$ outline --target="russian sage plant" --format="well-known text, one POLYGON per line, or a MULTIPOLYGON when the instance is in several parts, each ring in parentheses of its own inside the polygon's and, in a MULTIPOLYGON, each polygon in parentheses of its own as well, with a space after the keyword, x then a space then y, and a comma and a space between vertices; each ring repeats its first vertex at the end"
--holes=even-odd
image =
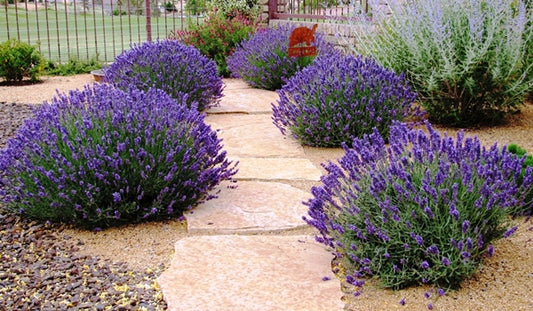
POLYGON ((484 256, 493 252, 492 241, 508 236, 517 229, 509 223, 508 210, 525 204, 524 198, 533 184, 533 168, 528 168, 525 176, 520 184, 516 180, 521 175, 523 160, 496 145, 489 148, 482 147, 478 138, 465 138, 462 132, 457 133, 456 139, 438 133, 426 122, 427 131, 411 129, 405 124, 396 122, 392 125, 388 146, 377 130, 361 139, 355 139, 352 146, 344 145, 345 154, 336 164, 332 162, 323 165, 328 173, 321 178, 322 185, 312 188, 313 198, 305 203, 309 208, 306 221, 319 230, 318 241, 332 248, 335 255, 348 261, 346 281, 362 288, 366 277, 376 277, 383 286, 395 289, 422 283, 433 284, 446 289, 457 289, 461 281, 475 272, 484 256))
POLYGON ((307 146, 338 147, 344 142, 351 142, 354 138, 369 134, 376 128, 381 135, 388 136, 389 128, 393 121, 400 121, 410 117, 419 117, 423 114, 413 104, 417 94, 412 92, 407 82, 402 75, 397 75, 393 71, 383 68, 370 58, 350 55, 345 56, 338 52, 324 55, 319 57, 310 65, 292 76, 278 93, 280 98, 277 105, 273 105, 273 117, 274 123, 284 134, 288 131, 297 139, 307 146))
MULTIPOLYGON (((525 96, 533 87, 533 59, 531 55, 531 46, 533 38, 533 11, 527 9, 522 0, 513 1, 501 0, 435 0, 431 1, 402 1, 401 6, 394 1, 388 1, 392 13, 389 17, 380 16, 380 10, 376 8, 372 11, 375 24, 375 31, 353 31, 358 38, 358 44, 353 47, 357 52, 372 56, 385 67, 393 69, 398 73, 404 72, 427 112, 430 121, 454 126, 466 126, 479 123, 492 124, 504 121, 506 115, 517 110, 524 102, 525 96)), ((367 18, 356 18, 355 26, 359 27, 366 22, 367 18)))
POLYGON ((113 63, 106 69, 105 80, 126 91, 133 85, 140 90, 146 91, 151 88, 159 88, 188 107, 196 106, 198 110, 202 111, 218 104, 222 96, 223 84, 222 79, 218 74, 215 62, 202 55, 197 49, 174 40, 163 40, 154 42, 146 42, 142 44, 136 44, 116 57, 113 63))
POLYGON ((213 197, 207 193, 223 180, 231 180, 236 171, 233 164, 228 161, 215 131, 204 123, 204 116, 194 109, 190 109, 158 89, 150 89, 145 92, 133 88, 127 93, 106 84, 98 84, 93 87, 62 94, 35 110, 34 116, 25 122, 15 137, 9 140, 5 149, 0 150, 0 192, 9 210, 39 220, 69 223, 88 228, 103 227, 178 216, 202 201, 213 197))
MULTIPOLYGON (((292 76, 297 72, 310 64, 314 60, 314 56, 294 57, 288 57, 289 38, 295 26, 287 25, 283 25, 277 28, 273 28, 261 29, 248 39, 241 42, 237 47, 234 53, 228 57, 228 68, 231 72, 232 77, 240 78, 253 87, 269 90, 276 90, 281 88, 287 81, 292 76)), ((320 33, 315 33, 315 43, 317 50, 317 55, 320 55, 332 52, 334 48, 331 44, 326 41, 320 33)))

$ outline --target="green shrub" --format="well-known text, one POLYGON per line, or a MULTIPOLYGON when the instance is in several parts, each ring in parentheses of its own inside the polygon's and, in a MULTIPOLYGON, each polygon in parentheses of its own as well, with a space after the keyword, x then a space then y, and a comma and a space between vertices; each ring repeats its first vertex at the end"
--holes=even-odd
POLYGON ((46 74, 50 75, 67 76, 79 74, 89 73, 94 70, 101 69, 103 65, 101 61, 96 58, 92 58, 89 60, 79 60, 75 58, 71 58, 67 63, 58 63, 50 61, 47 62, 45 69, 46 74))
MULTIPOLYGON (((402 6, 392 6, 393 14, 388 18, 373 18, 378 21, 376 32, 368 31, 368 36, 362 35, 355 49, 366 54, 372 54, 383 66, 394 69, 397 73, 404 72, 420 99, 431 121, 454 126, 466 126, 478 123, 494 124, 503 121, 505 116, 523 104, 525 95, 533 88, 533 66, 531 54, 531 46, 533 38, 532 23, 532 11, 526 9, 522 1, 517 0, 515 5, 510 1, 491 0, 481 1, 453 0, 435 0, 431 1, 404 1, 402 6)), ((379 11, 373 10, 374 15, 379 11)))
POLYGON ((227 78, 230 74, 227 65, 227 57, 232 54, 238 44, 243 40, 249 38, 250 35, 256 31, 259 27, 257 23, 243 16, 239 15, 229 19, 221 14, 213 13, 202 24, 196 25, 192 25, 190 30, 186 31, 173 31, 169 34, 169 38, 178 40, 188 45, 194 46, 204 55, 215 61, 220 75, 227 78))
POLYGON ((127 12, 119 9, 117 8, 118 9, 114 9, 112 13, 114 16, 127 15, 127 12))
POLYGON ((188 0, 185 5, 186 12, 191 15, 197 16, 198 15, 205 13, 206 9, 205 2, 205 0, 188 0))
POLYGON ((233 18, 239 15, 251 20, 255 20, 259 16, 261 8, 257 0, 208 0, 208 9, 212 12, 216 12, 221 14, 229 19, 233 18))
POLYGON ((8 210, 37 220, 71 223, 84 228, 106 227, 149 220, 177 217, 200 202, 214 197, 209 192, 223 180, 231 180, 236 170, 226 158, 218 135, 204 121, 204 115, 155 88, 143 92, 134 88, 124 92, 108 84, 96 84, 81 91, 72 91, 54 98, 50 104, 42 105, 0 152, 0 195, 7 204, 8 210))
POLYGON ((18 41, 14 39, 11 39, 0 44, 0 77, 3 77, 6 81, 11 82, 15 81, 20 82, 26 77, 29 77, 32 82, 37 82, 45 66, 45 62, 38 50, 34 47, 26 43, 18 41))
MULTIPOLYGON (((517 182, 522 169, 522 159, 495 145, 486 149, 477 138, 466 138, 462 132, 457 133, 456 139, 439 133, 426 122, 426 129, 410 129, 406 124, 396 123, 391 127, 388 146, 377 131, 360 139, 355 139, 350 147, 344 145, 345 155, 335 163, 331 162, 323 166, 328 173, 321 178, 322 186, 312 188, 313 198, 305 203, 310 207, 306 221, 321 232, 317 240, 331 247, 338 258, 344 258, 348 261, 346 281, 361 288, 367 277, 376 277, 382 286, 395 289, 421 284, 431 284, 444 289, 458 289, 463 280, 475 272, 486 255, 491 256, 494 250, 491 244, 494 240, 511 235, 517 228, 509 223, 508 210, 525 204, 523 194, 533 187, 533 177, 517 182)), ((533 174, 533 168, 528 168, 529 174, 533 174)))
MULTIPOLYGON (((529 167, 533 168, 533 155, 527 153, 527 151, 515 144, 510 144, 507 148, 510 153, 515 154, 520 158, 524 158, 523 167, 522 173, 520 174, 519 181, 521 183, 523 182, 525 177, 526 171, 529 167)), ((518 215, 533 216, 533 188, 526 194, 525 201, 530 203, 522 208, 515 209, 510 213, 514 215, 518 215)))

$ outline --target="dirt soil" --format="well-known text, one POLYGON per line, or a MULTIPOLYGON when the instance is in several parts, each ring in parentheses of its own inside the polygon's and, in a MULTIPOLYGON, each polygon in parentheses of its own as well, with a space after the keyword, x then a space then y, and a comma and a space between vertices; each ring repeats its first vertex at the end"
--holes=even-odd
MULTIPOLYGON (((428 299, 424 298, 424 293, 431 289, 420 286, 399 291, 384 290, 374 286, 368 286, 358 298, 350 294, 353 288, 342 285, 345 294, 346 310, 428 310, 427 304, 432 303, 435 310, 533 310, 533 220, 519 219, 519 230, 509 238, 495 243, 495 255, 487 259, 483 268, 471 278, 464 282, 462 289, 437 298, 435 293, 428 299), (405 306, 399 305, 400 299, 405 299, 405 306)), ((176 241, 188 235, 185 222, 174 220, 164 222, 150 223, 111 229, 100 232, 92 232, 66 228, 60 234, 80 243, 79 255, 89 254, 117 262, 124 262, 132 267, 143 269, 169 263, 173 255, 173 248, 176 241)), ((515 143, 529 151, 533 151, 533 104, 527 102, 520 113, 512 116, 505 125, 471 129, 466 130, 467 135, 477 135, 487 147, 497 142, 501 145, 515 143)), ((42 83, 30 85, 8 86, 0 85, 0 102, 13 103, 41 103, 52 98, 57 90, 64 92, 93 82, 93 75, 79 75, 68 77, 44 77, 42 83)), ((341 157, 344 153, 339 149, 311 148, 305 147, 305 151, 310 160, 318 166, 323 162, 341 157)), ((307 190, 314 184, 297 182, 294 186, 307 190)), ((454 136, 457 129, 435 127, 454 136)), ((311 233, 312 229, 306 229, 296 233, 311 233)))

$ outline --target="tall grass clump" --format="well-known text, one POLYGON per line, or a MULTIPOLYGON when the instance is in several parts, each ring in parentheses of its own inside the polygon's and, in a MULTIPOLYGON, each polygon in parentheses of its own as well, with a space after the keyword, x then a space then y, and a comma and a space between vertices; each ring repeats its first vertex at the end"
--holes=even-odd
POLYGON ((211 60, 201 54, 197 49, 174 40, 162 40, 154 42, 146 42, 142 44, 136 44, 116 57, 113 63, 106 69, 105 80, 119 88, 126 91, 133 85, 140 90, 145 91, 151 88, 157 88, 164 91, 179 102, 189 107, 195 105, 200 112, 218 104, 222 95, 223 85, 222 78, 218 75, 216 64, 211 60))
POLYGON ((418 117, 422 115, 421 111, 413 105, 416 95, 410 88, 404 77, 380 66, 373 59, 350 55, 345 56, 338 52, 319 57, 310 65, 292 76, 278 93, 280 98, 277 105, 273 105, 273 117, 274 123, 284 134, 288 131, 294 137, 306 145, 326 147, 338 147, 344 142, 351 142, 354 138, 369 134, 376 128, 381 135, 388 137, 389 128, 393 121, 401 121, 411 117, 418 117))
MULTIPOLYGON (((232 77, 241 78, 246 82, 253 87, 269 90, 276 90, 281 88, 287 81, 291 77, 298 71, 312 63, 314 56, 296 57, 288 57, 289 38, 295 26, 287 25, 283 25, 277 28, 269 28, 260 30, 248 39, 241 42, 237 47, 235 51, 228 59, 228 67, 231 73, 232 77)), ((334 47, 325 40, 321 34, 315 33, 315 44, 317 48, 317 55, 320 55, 332 52, 334 47)))
MULTIPOLYGON (((405 72, 407 78, 417 93, 422 104, 427 111, 430 121, 453 126, 468 126, 479 123, 494 124, 504 121, 506 115, 517 110, 524 102, 525 96, 533 87, 533 64, 531 54, 531 44, 533 39, 532 10, 528 9, 522 0, 513 1, 499 0, 436 0, 432 1, 403 1, 401 5, 393 5, 394 1, 388 1, 393 13, 388 17, 379 17, 380 11, 374 8, 375 31, 353 32, 359 37, 358 44, 353 48, 362 53, 374 56, 383 66, 393 69, 398 73, 405 72)), ((363 23, 367 19, 362 18, 356 23, 363 23)))
POLYGON ((410 129, 406 124, 395 122, 391 128, 389 145, 385 145, 385 140, 376 130, 371 134, 354 140, 352 146, 344 145, 345 154, 336 164, 332 162, 323 165, 327 172, 321 179, 323 185, 312 188, 313 198, 306 202, 309 209, 306 221, 319 230, 318 241, 332 248, 335 255, 348 261, 346 281, 361 288, 368 277, 377 279, 382 286, 394 289, 425 283, 445 289, 457 289, 462 281, 474 273, 485 255, 492 255, 494 240, 508 236, 516 230, 509 221, 508 210, 525 204, 524 197, 533 186, 533 168, 528 168, 521 183, 516 182, 522 172, 523 159, 494 144, 491 148, 482 147, 478 138, 465 138, 462 132, 458 133, 455 139, 438 133, 426 122, 427 131, 410 129))
POLYGON ((224 180, 231 180, 236 171, 222 149, 221 141, 210 127, 204 123, 204 115, 193 109, 188 108, 159 89, 149 89, 146 93, 134 88, 126 93, 107 84, 96 84, 92 89, 88 87, 55 97, 51 102, 41 105, 0 152, 0 194, 9 210, 27 217, 44 221, 62 222, 88 228, 105 227, 178 216, 202 201, 213 197, 207 193, 224 180))

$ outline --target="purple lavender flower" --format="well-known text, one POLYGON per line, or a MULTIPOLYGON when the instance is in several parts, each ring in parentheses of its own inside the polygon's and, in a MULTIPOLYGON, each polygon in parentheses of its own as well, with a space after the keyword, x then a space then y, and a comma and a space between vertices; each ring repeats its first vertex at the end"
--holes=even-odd
POLYGON ((449 266, 451 263, 449 259, 445 257, 442 258, 442 262, 445 266, 449 266))
POLYGON ((466 234, 467 233, 470 226, 470 222, 469 220, 465 220, 462 225, 462 232, 466 234))
POLYGON ((518 228, 519 227, 515 226, 507 230, 504 234, 504 238, 508 238, 509 237, 513 234, 515 233, 518 228))
POLYGON ((427 261, 423 261, 420 266, 422 266, 420 267, 426 270, 429 269, 430 266, 428 262, 427 261))
POLYGON ((126 91, 133 87, 145 91, 153 87, 164 91, 179 102, 189 107, 195 107, 200 111, 216 105, 222 96, 223 85, 221 77, 218 75, 216 63, 212 60, 202 55, 196 48, 184 44, 176 40, 163 40, 133 45, 131 49, 125 51, 116 58, 106 71, 105 80, 126 91))
POLYGON ((491 257, 494 255, 494 249, 493 245, 489 245, 487 249, 487 254, 490 258, 491 257))

